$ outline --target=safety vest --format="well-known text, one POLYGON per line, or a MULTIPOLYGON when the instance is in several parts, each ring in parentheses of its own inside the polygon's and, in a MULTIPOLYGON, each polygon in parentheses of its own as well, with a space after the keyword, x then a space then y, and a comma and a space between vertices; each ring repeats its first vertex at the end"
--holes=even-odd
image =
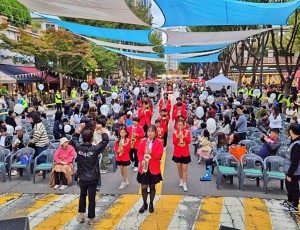
POLYGON ((21 103, 24 109, 26 109, 28 106, 27 100, 26 100, 23 98, 21 98, 21 103))
POLYGON ((262 94, 260 92, 260 94, 256 96, 257 100, 262 100, 262 94))
POLYGON ((253 91, 255 91, 251 88, 248 92, 250 96, 253 96, 253 91))
POLYGON ((286 101, 287 108, 288 107, 292 106, 291 105, 291 102, 292 96, 290 96, 286 101))
POLYGON ((114 92, 118 93, 118 86, 112 86, 112 92, 114 92))
POLYGON ((98 93, 103 94, 103 90, 100 86, 99 91, 100 92, 98 93))
POLYGON ((249 91, 251 91, 247 89, 249 88, 245 88, 244 90, 244 94, 249 95, 249 91))
POLYGON ((283 103, 284 98, 282 93, 279 93, 277 99, 277 100, 279 103, 283 103))
POLYGON ((76 99, 77 97, 77 92, 74 88, 71 92, 71 97, 72 99, 76 99))
POLYGON ((59 103, 58 104, 62 103, 62 98, 60 93, 56 93, 58 94, 55 94, 55 103, 59 103))
POLYGON ((237 91, 240 93, 244 93, 244 89, 242 88, 237 91))

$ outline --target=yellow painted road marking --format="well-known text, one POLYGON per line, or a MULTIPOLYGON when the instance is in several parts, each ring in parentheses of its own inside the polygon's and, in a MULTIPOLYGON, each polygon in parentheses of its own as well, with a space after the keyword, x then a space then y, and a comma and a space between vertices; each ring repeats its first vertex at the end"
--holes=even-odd
POLYGON ((201 204, 201 207, 196 220, 194 229, 197 230, 207 230, 205 229, 213 230, 217 230, 219 229, 221 213, 223 205, 224 199, 223 197, 219 197, 215 198, 211 197, 207 197, 206 199, 205 197, 201 204))
POLYGON ((54 194, 47 194, 40 197, 36 200, 35 201, 33 205, 29 207, 24 209, 20 209, 16 211, 16 215, 19 216, 26 216, 31 214, 44 206, 48 204, 56 199, 62 195, 54 194))
POLYGON ((78 204, 79 198, 77 198, 68 204, 58 212, 57 212, 48 218, 44 221, 37 225, 34 229, 37 230, 43 230, 47 229, 48 230, 52 229, 54 230, 59 229, 69 222, 70 221, 77 215, 78 211, 78 204))
POLYGON ((169 225, 177 207, 183 196, 179 195, 167 195, 161 197, 156 204, 154 208, 154 213, 150 214, 141 225, 138 230, 160 229, 166 229, 169 225))
POLYGON ((103 230, 105 229, 110 230, 114 228, 120 221, 138 200, 141 196, 139 195, 131 195, 127 194, 129 195, 125 195, 117 200, 117 202, 112 205, 104 214, 94 226, 94 229, 99 229, 103 230))
POLYGON ((294 217, 299 229, 300 229, 300 213, 299 212, 297 213, 292 213, 292 214, 294 217))
POLYGON ((0 205, 2 205, 14 199, 18 198, 22 196, 22 194, 12 193, 13 194, 8 194, 0 197, 0 205))
MULTIPOLYGON (((161 174, 163 178, 164 175, 165 164, 166 158, 166 150, 164 150, 161 161, 161 174)), ((162 190, 162 185, 163 181, 162 181, 156 185, 156 194, 159 195, 161 194, 162 190)), ((139 193, 137 194, 141 194, 141 185, 139 188, 139 193)))
POLYGON ((268 208, 264 200, 257 198, 244 198, 244 203, 245 223, 245 229, 248 230, 246 229, 253 230, 251 229, 259 230, 272 229, 271 219, 270 218, 268 208))

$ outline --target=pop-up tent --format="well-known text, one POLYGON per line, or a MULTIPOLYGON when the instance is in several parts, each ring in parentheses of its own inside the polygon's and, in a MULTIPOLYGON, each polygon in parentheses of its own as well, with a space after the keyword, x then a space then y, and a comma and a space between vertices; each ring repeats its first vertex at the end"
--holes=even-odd
POLYGON ((236 95, 237 93, 237 83, 229 79, 222 74, 221 74, 210 80, 206 81, 206 86, 209 86, 213 91, 220 90, 221 90, 224 85, 227 90, 228 87, 227 93, 230 94, 234 92, 236 95))

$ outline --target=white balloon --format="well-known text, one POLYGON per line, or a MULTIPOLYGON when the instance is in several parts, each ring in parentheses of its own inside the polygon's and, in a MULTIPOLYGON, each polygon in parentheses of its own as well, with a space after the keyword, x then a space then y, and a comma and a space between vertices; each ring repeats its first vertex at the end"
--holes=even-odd
POLYGON ((207 129, 209 132, 210 133, 214 133, 216 130, 216 122, 213 118, 209 118, 206 123, 207 125, 207 129))
POLYGON ((204 115, 204 111, 202 107, 198 107, 196 110, 196 115, 198 118, 202 118, 204 115))
POLYGON ((102 115, 107 116, 108 112, 109 112, 109 108, 108 105, 104 104, 106 105, 102 105, 100 108, 100 111, 102 115))
POLYGON ((103 79, 101 78, 96 78, 96 84, 100 86, 103 84, 103 79))
POLYGON ((133 113, 130 111, 128 111, 127 114, 128 115, 132 116, 133 113))
POLYGON ((112 107, 112 108, 115 113, 119 113, 121 109, 121 106, 118 104, 114 104, 112 107))
POLYGON ((65 133, 69 133, 71 130, 71 126, 69 125, 65 125, 64 127, 64 131, 65 133))
POLYGON ((208 96, 207 98, 207 102, 210 104, 212 104, 214 101, 214 97, 212 96, 208 96))
POLYGON ((206 98, 206 96, 202 94, 199 96, 199 100, 202 101, 204 101, 206 98))
POLYGON ((240 105, 241 104, 240 101, 236 101, 232 104, 236 105, 240 105))
POLYGON ((43 84, 39 84, 38 86, 39 90, 43 91, 42 90, 44 89, 44 85, 43 84))
POLYGON ((253 96, 257 96, 261 93, 260 89, 255 89, 253 92, 253 96))
POLYGON ((6 125, 8 135, 9 134, 13 134, 14 130, 13 126, 9 125, 6 125))
POLYGON ((24 111, 24 107, 20 104, 16 104, 14 107, 14 112, 18 114, 20 114, 24 111))
POLYGON ((208 92, 206 91, 204 91, 201 93, 207 97, 208 96, 208 92))
POLYGON ((134 88, 134 92, 133 90, 134 95, 136 95, 136 96, 140 93, 140 89, 138 87, 134 88))
POLYGON ((273 103, 273 99, 272 98, 268 98, 268 103, 271 104, 273 103))
POLYGON ((118 94, 115 92, 114 91, 111 95, 112 99, 117 99, 118 98, 118 94))
POLYGON ((274 93, 273 92, 270 96, 270 97, 273 101, 276 97, 276 94, 274 93))
POLYGON ((85 91, 88 89, 88 84, 85 82, 84 81, 81 85, 81 89, 85 91))

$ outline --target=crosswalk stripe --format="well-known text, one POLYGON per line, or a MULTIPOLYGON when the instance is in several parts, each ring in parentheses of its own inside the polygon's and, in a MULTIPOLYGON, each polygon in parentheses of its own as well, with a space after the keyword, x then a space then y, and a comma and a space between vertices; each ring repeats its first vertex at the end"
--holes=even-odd
POLYGON ((219 229, 221 213, 223 206, 224 199, 221 197, 213 198, 215 197, 206 197, 208 198, 204 198, 201 204, 199 214, 198 212, 197 220, 196 218, 194 229, 197 230, 204 230, 208 229, 213 230, 217 230, 219 229))
POLYGON ((71 202, 75 199, 76 199, 77 195, 76 195, 64 194, 66 195, 61 195, 56 199, 39 209, 29 215, 28 215, 31 229, 35 228, 35 227, 47 219, 52 215, 56 213, 65 206, 71 202))
POLYGON ((178 205, 176 210, 170 223, 168 227, 168 230, 177 229, 192 229, 193 225, 194 222, 197 216, 198 208, 199 207, 201 202, 201 198, 197 197, 194 197, 187 196, 183 197, 178 205))
POLYGON ((254 229, 259 230, 272 229, 272 227, 271 220, 269 215, 268 208, 264 200, 257 198, 244 198, 244 202, 245 222, 245 228, 246 230, 250 230, 254 229))
POLYGON ((294 216, 296 223, 297 221, 298 229, 300 229, 300 213, 298 212, 299 213, 295 213, 291 214, 294 216))
POLYGON ((22 196, 22 194, 14 193, 10 194, 4 195, 0 197, 0 206, 5 204, 9 202, 22 196))
POLYGON ((34 230, 38 230, 51 229, 56 230, 54 229, 59 229, 75 217, 77 213, 78 207, 78 202, 79 198, 76 198, 76 199, 72 201, 64 207, 54 214, 38 225, 34 228, 34 230))
POLYGON ((224 199, 224 203, 222 211, 221 218, 220 222, 221 222, 223 226, 239 229, 243 229, 245 228, 244 219, 244 213, 243 198, 233 198, 225 197, 224 199))
MULTIPOLYGON (((139 213, 139 209, 141 208, 143 204, 143 201, 142 196, 127 213, 122 219, 117 226, 115 226, 114 230, 129 229, 135 229, 142 224, 149 214, 147 211, 142 214, 139 213)), ((161 196, 159 195, 157 196, 156 196, 153 202, 154 206, 160 198, 161 196)))
POLYGON ((110 230, 114 228, 120 221, 122 218, 132 207, 138 200, 140 197, 140 195, 129 195, 129 194, 123 196, 117 200, 117 202, 112 205, 104 214, 95 225, 93 229, 99 229, 103 230, 105 229, 110 230))
POLYGON ((183 197, 184 196, 174 195, 169 195, 167 196, 163 196, 159 199, 154 208, 155 209, 154 213, 150 214, 141 225, 139 229, 140 230, 144 230, 153 229, 153 226, 156 226, 157 229, 167 229, 168 226, 179 203, 183 197))
POLYGON ((273 230, 287 230, 298 229, 298 227, 295 221, 292 221, 294 220, 289 217, 291 217, 290 214, 285 212, 283 206, 282 207, 279 203, 281 202, 278 200, 265 200, 266 203, 268 208, 271 220, 273 230))

